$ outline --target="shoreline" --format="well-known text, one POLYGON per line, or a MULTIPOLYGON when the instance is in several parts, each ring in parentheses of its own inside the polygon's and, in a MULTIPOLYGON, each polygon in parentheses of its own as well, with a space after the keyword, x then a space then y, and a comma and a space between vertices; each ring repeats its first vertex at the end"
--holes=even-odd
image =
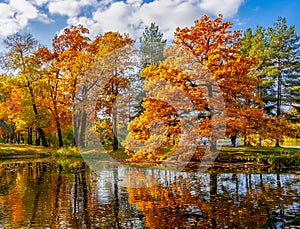
POLYGON ((126 158, 124 153, 120 148, 119 152, 98 152, 94 153, 91 151, 85 153, 83 152, 78 152, 75 154, 58 154, 58 148, 45 148, 41 146, 36 146, 21 144, 6 144, 0 143, 0 161, 6 160, 23 159, 23 160, 30 159, 46 158, 59 159, 69 158, 103 162, 113 162, 139 166, 159 165, 174 166, 178 166, 186 168, 195 169, 201 167, 205 169, 209 167, 220 168, 267 168, 271 168, 282 169, 291 167, 294 168, 300 168, 300 146, 272 147, 258 147, 254 146, 248 147, 243 146, 220 148, 217 157, 212 161, 202 161, 201 160, 190 161, 171 159, 151 161, 130 161, 130 159, 126 158))

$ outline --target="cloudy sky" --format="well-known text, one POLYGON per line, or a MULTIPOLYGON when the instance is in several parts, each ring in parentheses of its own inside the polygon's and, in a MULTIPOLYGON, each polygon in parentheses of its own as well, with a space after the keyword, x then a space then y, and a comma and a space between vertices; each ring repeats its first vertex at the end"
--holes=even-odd
POLYGON ((299 14, 300 4, 300 0, 122 0, 124 1, 116 0, 0 0, 0 39, 17 32, 29 32, 44 45, 50 46, 53 36, 58 33, 65 27, 69 25, 73 25, 82 24, 89 28, 92 37, 98 34, 102 34, 107 31, 116 31, 129 33, 134 38, 139 37, 146 26, 150 25, 151 22, 155 22, 160 28, 167 39, 171 40, 176 27, 192 26, 194 20, 199 18, 204 14, 215 16, 221 13, 227 19, 234 23, 234 29, 244 29, 250 27, 254 28, 258 24, 265 26, 270 26, 280 16, 286 17, 289 25, 295 25, 297 33, 300 34, 300 18, 299 14))

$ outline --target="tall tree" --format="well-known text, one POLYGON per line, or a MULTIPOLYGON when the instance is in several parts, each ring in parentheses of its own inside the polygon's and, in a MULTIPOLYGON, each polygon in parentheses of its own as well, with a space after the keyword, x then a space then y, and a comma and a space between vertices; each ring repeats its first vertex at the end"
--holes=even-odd
POLYGON ((278 20, 274 23, 273 27, 269 27, 267 32, 270 51, 270 64, 269 69, 272 70, 268 73, 275 79, 274 82, 273 88, 276 94, 276 99, 275 103, 276 111, 275 110, 276 117, 281 117, 283 110, 283 106, 287 105, 286 102, 291 95, 288 90, 288 88, 292 88, 294 82, 299 81, 299 74, 294 74, 297 72, 299 73, 299 60, 297 59, 300 45, 298 36, 295 31, 295 27, 293 26, 288 27, 286 19, 278 16, 278 20))
POLYGON ((151 27, 146 27, 141 37, 139 38, 140 44, 141 61, 142 67, 146 67, 150 65, 150 64, 154 64, 158 65, 160 61, 164 60, 164 56, 163 52, 166 46, 167 39, 163 39, 163 33, 159 31, 159 26, 152 22, 150 26, 151 27))
MULTIPOLYGON (((72 26, 65 28, 62 34, 56 35, 53 39, 53 52, 44 47, 39 49, 36 54, 43 65, 43 70, 48 101, 47 106, 50 112, 50 117, 56 129, 59 147, 63 147, 63 140, 62 131, 71 124, 71 108, 75 106, 74 103, 77 86, 80 82, 81 79, 91 62, 91 56, 88 50, 90 43, 90 39, 85 35, 90 31, 81 25, 76 26, 72 26)), ((80 122, 74 123, 74 130, 76 143, 82 146, 84 137, 77 135, 78 129, 84 129, 83 125, 84 121, 84 114, 81 114, 80 122)), ((78 131, 84 135, 85 131, 78 131)))
POLYGON ((269 52, 270 54, 266 33, 266 29, 261 26, 257 26, 254 33, 250 27, 245 32, 243 37, 241 41, 241 54, 246 57, 251 58, 257 58, 259 63, 252 68, 251 74, 258 79, 258 92, 261 99, 265 102, 264 106, 264 110, 268 113, 275 107, 271 106, 268 106, 267 103, 270 99, 269 91, 270 87, 274 84, 274 80, 268 73, 268 69, 267 67, 270 63, 269 56, 269 52))
MULTIPOLYGON (((45 67, 48 70, 47 77, 48 90, 51 101, 49 108, 51 109, 51 113, 56 124, 59 141, 59 145, 63 146, 62 137, 62 123, 66 126, 71 119, 71 115, 70 108, 73 112, 76 108, 75 107, 76 92, 83 76, 91 64, 91 56, 89 51, 90 45, 90 39, 87 35, 90 31, 82 25, 71 26, 64 29, 63 33, 54 37, 52 42, 53 50, 51 53, 48 49, 40 49, 40 56, 49 64, 45 67)), ((79 146, 84 146, 85 133, 86 113, 72 113, 78 117, 73 119, 73 126, 75 143, 79 146)))
MULTIPOLYGON (((258 91, 263 103, 264 112, 270 117, 262 123, 265 127, 259 128, 262 130, 273 129, 273 136, 276 137, 276 145, 279 146, 279 140, 284 135, 289 134, 290 130, 288 123, 284 120, 284 116, 290 118, 293 116, 291 115, 286 116, 286 109, 291 106, 297 106, 299 103, 298 95, 299 89, 299 46, 300 48, 299 38, 296 34, 293 26, 288 27, 285 18, 279 17, 274 26, 267 29, 260 26, 257 27, 254 34, 251 29, 247 29, 241 43, 241 53, 245 56, 258 58, 259 63, 251 72, 259 80, 258 91), (279 129, 275 130, 273 126, 277 126, 279 129), (265 126, 267 125, 272 125, 269 127, 265 126), (282 123, 281 125, 277 123, 282 123)), ((265 135, 270 137, 270 133, 265 133, 265 135)))
MULTIPOLYGON (((142 69, 150 65, 150 64, 154 64, 158 66, 160 62, 164 60, 167 57, 163 54, 166 47, 167 40, 162 38, 164 33, 160 32, 159 26, 153 22, 145 28, 142 35, 139 39, 139 43, 140 47, 139 46, 140 60, 140 68, 142 69)), ((142 101, 145 96, 145 92, 142 88, 144 79, 143 75, 140 74, 138 79, 135 84, 135 90, 138 95, 137 97, 138 103, 133 105, 134 109, 135 109, 135 113, 133 117, 139 116, 144 109, 141 105, 142 101)))
POLYGON ((41 124, 42 118, 38 106, 37 102, 38 98, 37 88, 42 78, 40 70, 40 66, 36 60, 34 53, 40 45, 37 40, 33 38, 31 34, 20 34, 18 33, 7 37, 4 42, 9 50, 5 57, 4 62, 5 67, 9 68, 16 73, 19 79, 19 88, 26 88, 30 98, 31 104, 36 122, 37 130, 43 146, 46 147, 48 146, 43 128, 41 124))
POLYGON ((114 32, 108 32, 97 39, 98 47, 96 57, 99 66, 98 70, 98 74, 100 77, 99 81, 101 89, 99 96, 97 100, 97 111, 101 113, 102 117, 106 117, 110 118, 112 124, 113 142, 113 150, 117 150, 119 145, 118 140, 117 122, 119 113, 118 108, 116 103, 119 96, 122 97, 122 94, 126 89, 130 83, 129 74, 128 74, 134 67, 133 63, 130 57, 132 48, 133 40, 127 35, 122 35, 118 33, 114 32))
MULTIPOLYGON (((173 146, 172 150, 174 151, 178 145, 178 133, 181 133, 183 124, 179 123, 178 114, 188 117, 192 117, 188 108, 184 108, 176 109, 172 102, 177 103, 179 93, 171 93, 169 85, 158 87, 157 80, 161 80, 172 83, 188 96, 185 100, 181 100, 181 105, 186 104, 188 99, 199 113, 200 124, 196 133, 191 136, 195 137, 208 136, 210 135, 211 151, 216 151, 216 136, 212 132, 212 128, 219 129, 227 124, 227 134, 229 135, 239 130, 246 128, 251 118, 249 114, 256 115, 257 117, 262 116, 261 110, 250 105, 249 100, 253 103, 258 102, 256 90, 257 81, 253 76, 248 74, 252 66, 257 63, 255 59, 242 57, 239 50, 240 31, 230 31, 231 23, 223 20, 222 15, 212 20, 208 16, 204 16, 200 19, 195 21, 194 25, 189 28, 176 28, 174 46, 169 48, 170 52, 173 48, 179 57, 175 59, 172 55, 158 66, 152 65, 142 70, 142 73, 145 78, 150 80, 146 86, 149 91, 150 98, 143 101, 145 110, 140 117, 135 119, 133 123, 128 127, 135 138, 143 142, 152 142, 158 146, 157 139, 151 138, 151 122, 158 119, 162 121, 166 126, 168 138, 163 139, 163 144, 173 146), (226 111, 227 119, 227 123, 212 122, 217 118, 224 114, 226 111), (159 100, 152 99, 156 95, 161 95, 159 100), (225 107, 222 111, 222 97, 224 100, 225 107), (183 114, 181 109, 186 109, 187 112, 183 114), (216 90, 219 86, 220 90, 216 90)), ((150 149, 150 152, 135 152, 139 159, 152 158, 156 159, 161 147, 157 147, 157 150, 150 149)), ((132 139, 128 139, 129 152, 132 139)), ((187 140, 190 143, 192 139, 187 140)))

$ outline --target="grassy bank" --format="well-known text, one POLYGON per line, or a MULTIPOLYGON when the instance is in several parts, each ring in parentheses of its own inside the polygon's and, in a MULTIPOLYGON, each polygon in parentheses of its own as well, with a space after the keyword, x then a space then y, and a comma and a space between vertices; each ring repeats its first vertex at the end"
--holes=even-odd
POLYGON ((219 162, 255 162, 269 165, 274 166, 278 168, 283 167, 292 167, 290 166, 300 167, 300 149, 298 148, 271 147, 251 147, 240 146, 242 147, 226 148, 221 149, 216 160, 219 162))
POLYGON ((28 145, 24 144, 6 144, 0 143, 0 159, 3 158, 25 157, 41 157, 50 155, 57 151, 57 148, 50 147, 46 148, 41 146, 28 145))
MULTIPOLYGON (((258 163, 272 166, 277 168, 292 167, 300 167, 300 148, 267 147, 250 147, 241 146, 237 147, 228 147, 220 149, 220 151, 215 161, 219 163, 258 163)), ((71 147, 56 149, 58 148, 45 148, 40 146, 5 144, 0 144, 0 159, 11 158, 34 157, 38 157, 51 156, 55 158, 79 158, 101 160, 118 160, 123 161, 128 158, 128 155, 124 153, 123 147, 116 151, 113 151, 111 147, 108 147, 102 152, 98 149, 85 150, 85 152, 79 152, 76 147, 71 147)), ((207 149, 203 149, 204 152, 207 149)))

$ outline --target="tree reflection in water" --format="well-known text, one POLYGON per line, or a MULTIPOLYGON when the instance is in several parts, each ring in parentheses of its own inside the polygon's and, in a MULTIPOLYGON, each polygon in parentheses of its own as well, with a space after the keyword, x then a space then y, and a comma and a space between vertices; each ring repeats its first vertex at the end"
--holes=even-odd
POLYGON ((82 161, 62 160, 57 162, 49 160, 23 161, 16 161, 15 160, 0 163, 0 228, 135 228, 260 228, 264 227, 279 228, 299 225, 300 211, 300 179, 298 174, 288 174, 236 173, 212 170, 205 173, 180 172, 151 168, 142 169, 107 163, 102 163, 97 174, 91 172, 88 166, 82 161))
POLYGON ((58 162, 52 161, 18 162, 12 161, 6 164, 0 164, 0 228, 108 228, 123 228, 124 224, 127 228, 132 228, 141 226, 142 222, 139 218, 139 213, 127 202, 128 196, 126 190, 118 188, 118 178, 117 167, 114 168, 114 172, 112 178, 108 177, 104 178, 105 187, 99 187, 99 178, 94 175, 83 161, 63 161, 58 162), (107 201, 101 202, 103 190, 106 192, 107 201))
POLYGON ((143 221, 148 228, 262 228, 268 226, 273 228, 291 225, 300 225, 300 221, 296 219, 300 217, 299 202, 299 194, 300 190, 299 181, 299 177, 292 182, 298 185, 282 187, 281 175, 258 176, 250 174, 217 174, 214 170, 207 174, 209 182, 204 187, 200 177, 195 176, 191 179, 189 176, 185 178, 181 175, 170 184, 166 185, 162 184, 157 184, 156 180, 151 180, 151 176, 147 176, 141 171, 134 171, 129 176, 128 184, 129 202, 135 205, 138 210, 142 211, 144 216, 143 221), (276 176, 276 186, 263 183, 276 176), (144 187, 138 188, 136 182, 131 180, 135 177, 140 183, 144 183, 144 187), (291 216, 292 204, 298 210, 291 216), (255 178, 255 183, 251 180, 255 178), (133 184, 131 188, 129 184, 133 184), (205 189, 208 185, 209 189, 205 189))

